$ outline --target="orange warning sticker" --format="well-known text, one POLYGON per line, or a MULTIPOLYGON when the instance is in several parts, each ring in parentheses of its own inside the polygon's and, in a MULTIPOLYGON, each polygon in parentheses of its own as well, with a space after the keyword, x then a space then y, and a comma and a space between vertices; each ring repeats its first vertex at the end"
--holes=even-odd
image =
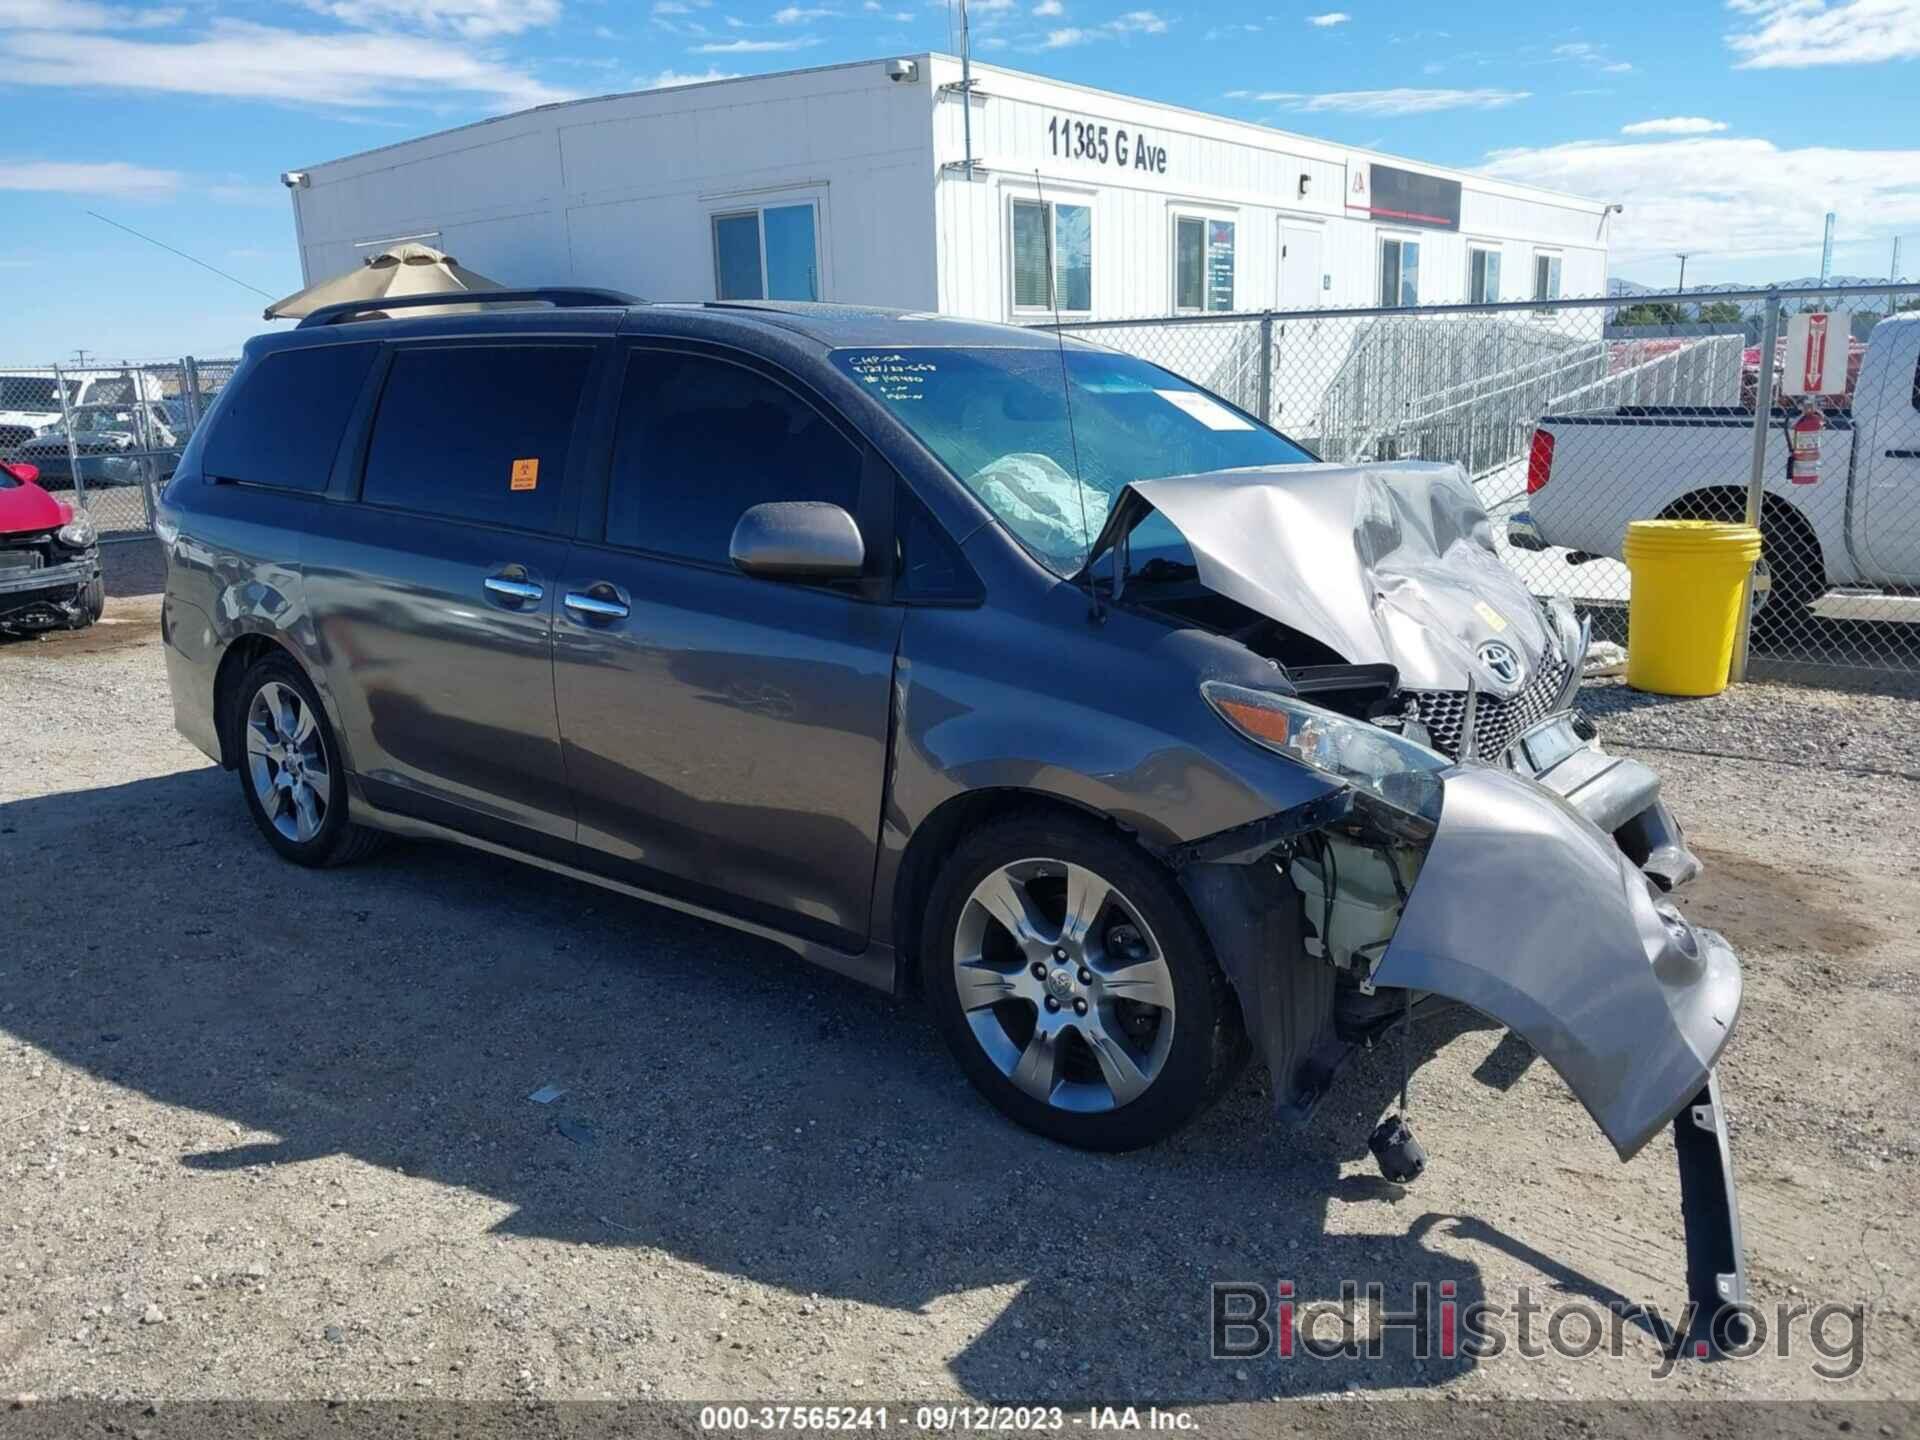
POLYGON ((539 463, 538 458, 522 458, 511 461, 510 488, 514 491, 526 491, 536 489, 538 481, 539 463))

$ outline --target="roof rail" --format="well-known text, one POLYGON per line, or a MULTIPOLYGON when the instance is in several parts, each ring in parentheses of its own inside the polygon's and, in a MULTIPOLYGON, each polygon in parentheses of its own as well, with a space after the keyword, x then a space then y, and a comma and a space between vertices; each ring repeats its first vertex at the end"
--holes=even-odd
POLYGON ((368 312, 451 305, 504 304, 539 302, 558 308, 626 307, 645 304, 640 297, 609 289, 573 287, 545 287, 417 295, 393 296, 340 303, 319 307, 300 320, 297 329, 337 324, 368 312))

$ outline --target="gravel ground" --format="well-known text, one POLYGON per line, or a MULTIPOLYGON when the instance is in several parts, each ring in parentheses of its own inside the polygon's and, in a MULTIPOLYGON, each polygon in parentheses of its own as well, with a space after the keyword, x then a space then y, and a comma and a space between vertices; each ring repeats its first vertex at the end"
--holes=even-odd
POLYGON ((1608 684, 1588 696, 1619 749, 1645 748, 1710 868, 1682 902, 1743 952, 1748 1006, 1723 1071, 1757 1300, 1865 1303, 1864 1365, 1839 1385, 1817 1378, 1808 1348, 1656 1378, 1653 1342, 1629 1328, 1625 1357, 1416 1360, 1396 1344, 1382 1361, 1208 1360, 1209 1281, 1290 1279, 1308 1300, 1377 1278, 1400 1305, 1413 1281, 1454 1282, 1460 1301, 1631 1297, 1677 1307, 1684 1272, 1672 1147, 1663 1139, 1623 1166, 1555 1075, 1496 1032, 1436 1022, 1414 1100, 1429 1172, 1404 1191, 1376 1179, 1363 1140, 1398 1084, 1391 1054, 1366 1058, 1304 1133, 1275 1127, 1257 1074, 1175 1142, 1131 1156, 1080 1155, 1018 1132, 972 1095, 920 1014, 733 933, 523 867, 451 849, 404 845, 353 869, 316 874, 279 862, 251 829, 234 782, 173 734, 150 587, 132 577, 91 632, 0 646, 0 850, 15 887, 0 967, 0 1392, 100 1398, 336 1397, 1067 1400, 1095 1395, 1189 1403, 1286 1396, 1895 1398, 1920 1395, 1915 1208, 1920 786, 1911 776, 1920 704, 1761 686, 1706 702, 1652 703, 1608 684))

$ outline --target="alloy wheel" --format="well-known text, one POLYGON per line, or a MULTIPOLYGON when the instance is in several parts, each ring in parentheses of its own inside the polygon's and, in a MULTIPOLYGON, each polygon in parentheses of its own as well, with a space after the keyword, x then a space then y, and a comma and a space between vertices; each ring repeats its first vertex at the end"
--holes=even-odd
POLYGON ((1117 888, 1088 868, 1055 859, 1029 858, 1003 865, 983 878, 968 897, 954 935, 953 966, 960 1007, 979 1045, 995 1066, 1026 1094, 1055 1108, 1084 1114, 1112 1110, 1139 1098, 1156 1080, 1172 1047, 1175 1019, 1174 982, 1163 953, 1137 908, 1117 888))
POLYGON ((290 685, 271 680, 257 689, 248 710, 245 728, 247 762, 254 794, 266 816, 280 834, 296 844, 313 841, 325 823, 330 789, 330 765, 316 719, 304 699, 290 685))

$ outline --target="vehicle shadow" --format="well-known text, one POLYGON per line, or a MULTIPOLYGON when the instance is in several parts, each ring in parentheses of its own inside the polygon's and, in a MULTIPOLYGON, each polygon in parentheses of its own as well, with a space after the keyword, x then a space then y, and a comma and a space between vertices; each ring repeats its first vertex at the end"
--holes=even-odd
MULTIPOLYGON (((1371 1174, 1342 1175, 1399 1083, 1392 1050, 1356 1061, 1331 1113, 1298 1130, 1272 1121, 1263 1077, 1243 1080, 1214 1111, 1170 1143, 1124 1156, 1087 1155, 1046 1143, 999 1118, 963 1081, 914 1001, 897 1001, 797 963, 776 947, 640 902, 454 847, 404 846, 350 870, 312 872, 279 862, 254 835, 228 775, 211 768, 14 803, 0 810, 0 831, 22 870, 81 852, 116 881, 116 900, 76 921, 59 886, 25 892, 14 932, 41 938, 9 959, 6 1030, 120 1087, 280 1137, 182 1155, 177 1163, 209 1173, 344 1154, 399 1173, 492 1196, 514 1208, 499 1232, 614 1250, 644 1245, 759 1284, 918 1314, 980 1286, 1019 1287, 1002 1314, 950 1362, 958 1383, 980 1400, 1072 1400, 1115 1395, 1176 1402, 1443 1382, 1473 1367, 1470 1357, 1417 1359, 1407 1333, 1388 1336, 1384 1359, 1348 1364, 1258 1362, 1255 1390, 1209 1354, 1211 1282, 1292 1283, 1298 1302, 1339 1298, 1342 1280, 1383 1282, 1390 1307, 1406 1308, 1413 1281, 1450 1282, 1462 1308, 1484 1294, 1478 1266, 1426 1242, 1462 1223, 1371 1174), (1358 1234, 1337 1222, 1338 1206, 1387 1199, 1405 1227, 1358 1234), (551 1107, 527 1100, 544 1083, 567 1092, 551 1107)), ((1472 1023, 1457 1011, 1420 1029, 1416 1059, 1472 1023)), ((1473 1237, 1519 1256, 1527 1249, 1481 1219, 1473 1237)), ((1606 1301, 1611 1294, 1563 1267, 1560 1283, 1606 1301)))

